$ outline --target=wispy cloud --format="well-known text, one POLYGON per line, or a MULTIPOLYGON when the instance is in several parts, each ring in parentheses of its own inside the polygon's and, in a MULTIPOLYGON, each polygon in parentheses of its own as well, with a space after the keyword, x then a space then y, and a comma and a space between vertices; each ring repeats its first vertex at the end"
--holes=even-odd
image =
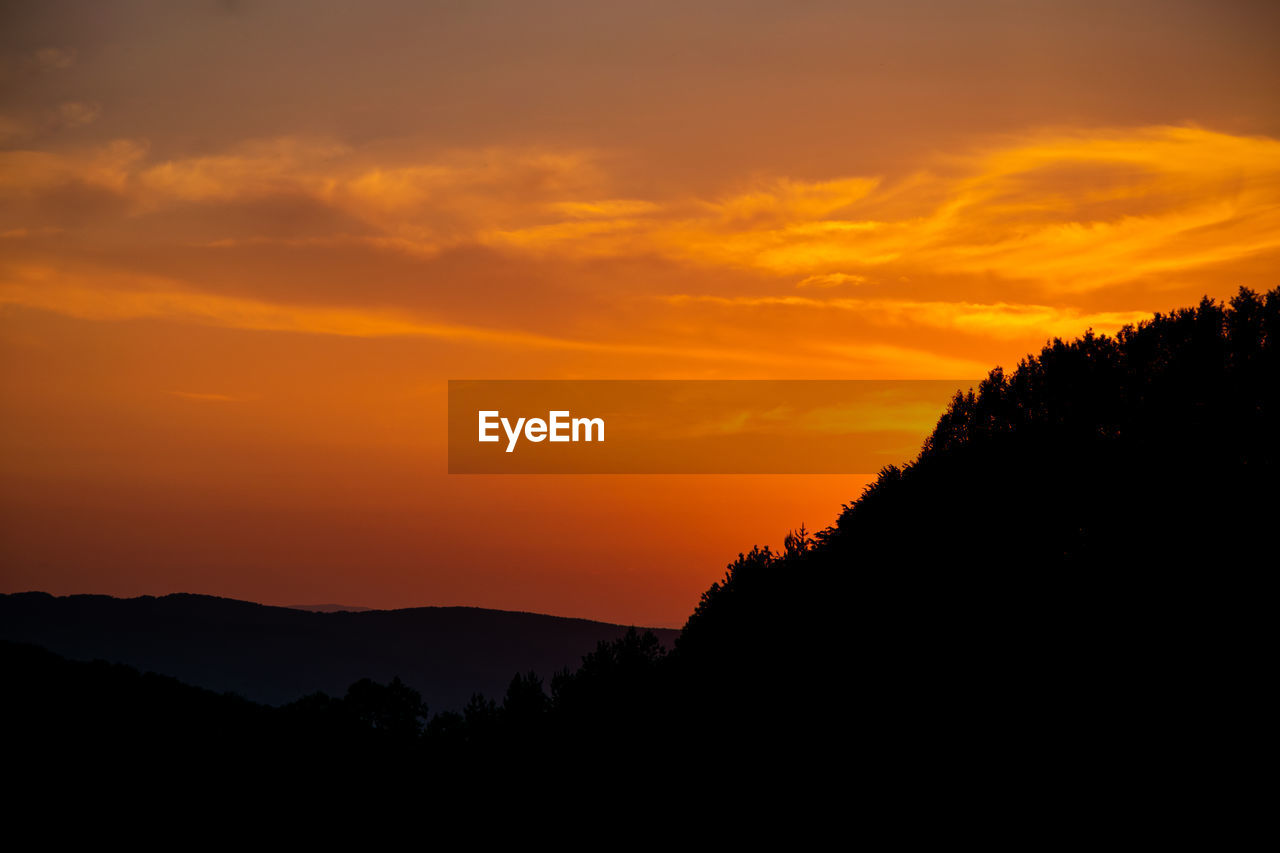
POLYGON ((215 393, 180 391, 171 390, 166 392, 169 395, 192 401, 199 402, 223 403, 230 402, 244 402, 247 398, 223 394, 215 393))
POLYGON ((72 129, 92 124, 102 115, 102 108, 97 104, 78 101, 61 103, 53 113, 53 120, 57 127, 67 129, 72 129))
POLYGON ((702 215, 617 219, 611 226, 550 223, 490 232, 481 239, 516 247, 600 256, 645 250, 662 255, 710 265, 729 265, 784 275, 801 275, 808 286, 914 273, 982 275, 1034 285, 1055 292, 1081 292, 1280 250, 1280 142, 1268 138, 1235 136, 1187 126, 1030 135, 948 163, 946 173, 915 175, 895 187, 870 178, 808 183, 783 181, 705 204, 702 215))
POLYGON ((797 283, 797 287, 833 288, 843 285, 855 285, 865 283, 868 279, 864 276, 836 272, 808 276, 797 283))
POLYGON ((899 299, 817 298, 794 296, 729 297, 709 295, 676 294, 661 298, 673 304, 701 303, 724 307, 772 307, 828 311, 852 312, 869 321, 884 327, 915 325, 1014 339, 1030 334, 1069 337, 1091 328, 1101 332, 1113 333, 1126 324, 1135 324, 1150 317, 1149 311, 1085 311, 1077 308, 1030 304, 923 301, 904 298, 899 299))
POLYGON ((616 340, 575 338, 433 320, 405 312, 357 306, 323 306, 288 304, 206 293, 182 288, 181 283, 161 278, 126 275, 80 277, 53 267, 15 267, 0 275, 0 304, 49 311, 74 318, 100 321, 163 320, 244 330, 358 338, 427 338, 482 346, 524 350, 666 358, 680 360, 833 369, 851 363, 824 350, 786 354, 730 345, 628 342, 616 340))
MULTIPOLYGON (((619 198, 599 156, 591 152, 493 148, 440 153, 428 161, 397 165, 367 162, 368 155, 332 141, 290 138, 247 143, 223 155, 149 162, 145 146, 127 139, 81 153, 0 152, 0 191, 36 192, 73 181, 110 189, 144 210, 182 204, 301 195, 362 223, 389 248, 427 253, 470 244, 570 258, 621 257, 640 253, 713 267, 725 266, 799 278, 803 286, 822 286, 920 273, 991 276, 1059 292, 1085 292, 1148 277, 1227 262, 1280 249, 1280 142, 1188 126, 1033 134, 1010 138, 969 155, 952 157, 908 178, 844 177, 821 181, 766 179, 718 198, 619 198)), ((65 104, 71 122, 93 120, 93 107, 65 104)), ((342 235, 314 234, 309 239, 342 239, 342 235)))
POLYGON ((623 192, 603 153, 584 150, 486 148, 393 158, 328 140, 292 137, 244 143, 218 155, 157 161, 143 142, 123 140, 95 148, 0 152, 0 198, 14 202, 0 233, 18 238, 47 232, 72 248, 95 245, 95 229, 108 229, 111 260, 87 250, 78 267, 36 247, 0 281, 3 301, 89 319, 156 318, 249 329, 359 337, 415 336, 495 347, 682 356, 748 363, 812 363, 852 357, 841 335, 904 336, 924 346, 903 357, 918 365, 944 357, 976 363, 970 354, 943 353, 934 331, 983 340, 1029 342, 1137 322, 1154 307, 1133 293, 1151 293, 1184 276, 1280 252, 1280 142, 1189 126, 1027 133, 929 163, 906 177, 850 176, 812 181, 781 177, 752 179, 709 198, 623 192), (299 253, 352 258, 355 251, 425 263, 451 250, 482 249, 517 264, 499 283, 454 264, 424 297, 420 281, 404 279, 379 291, 389 277, 421 275, 422 268, 390 268, 320 292, 300 284, 282 296, 271 286, 280 269, 297 276, 299 253), (679 285, 657 272, 633 275, 625 287, 603 279, 562 289, 545 307, 518 288, 529 287, 519 271, 540 263, 584 277, 601 262, 620 264, 642 258, 650 270, 681 270, 679 285), (152 266, 129 267, 167 244, 173 253, 216 251, 260 283, 213 293, 198 270, 155 279, 152 266), (116 217, 85 218, 70 187, 88 187, 121 207, 116 217), (528 297, 529 313, 494 321, 495 299, 528 297), (291 251, 287 267, 254 268, 274 249, 291 251), (262 234, 250 230, 282 221, 292 225, 262 234))
POLYGON ((62 47, 46 47, 35 50, 32 56, 35 64, 41 71, 52 71, 68 69, 75 64, 77 53, 75 49, 62 47))

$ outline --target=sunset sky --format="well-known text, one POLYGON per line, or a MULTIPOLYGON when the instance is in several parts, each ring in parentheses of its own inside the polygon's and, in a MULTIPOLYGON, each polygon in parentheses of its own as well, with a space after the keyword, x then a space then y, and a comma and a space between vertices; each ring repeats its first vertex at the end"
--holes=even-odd
POLYGON ((1211 296, 1275 287, 1280 227, 1280 5, 1272 2, 509 2, 0 2, 0 591, 217 594, 277 604, 333 602, 376 607, 466 604, 677 628, 739 550, 780 543, 788 528, 827 526, 869 476, 451 476, 446 473, 446 384, 449 379, 933 379, 981 377, 1058 337, 1105 331, 1211 296))

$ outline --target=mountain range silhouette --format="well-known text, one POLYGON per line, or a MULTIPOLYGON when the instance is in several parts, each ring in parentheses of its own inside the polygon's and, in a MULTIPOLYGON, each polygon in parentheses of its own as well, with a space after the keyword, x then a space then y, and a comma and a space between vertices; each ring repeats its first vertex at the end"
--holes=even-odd
MULTIPOLYGON (((346 689, 270 708, 107 665, 69 661, 32 646, 5 644, 9 689, 5 725, 38 753, 165 762, 177 743, 188 758, 232 752, 247 766, 291 767, 299 779, 318 771, 307 755, 344 756, 340 773, 326 763, 323 779, 392 778, 412 788, 533 783, 566 776, 591 783, 625 768, 633 780, 678 777, 692 790, 731 792, 736 802, 764 791, 803 791, 811 807, 889 809, 946 822, 997 808, 1003 821, 1054 811, 1053 821, 1068 820, 1073 808, 1136 811, 1171 802, 1202 807, 1222 796, 1253 797, 1238 783, 1241 757, 1256 754, 1265 732, 1270 655, 1264 638, 1279 500, 1275 486, 1280 413, 1280 289, 1262 295, 1243 289, 1225 305, 1210 300, 1108 335, 1053 341, 1007 373, 997 367, 974 391, 956 396, 914 461, 887 468, 825 531, 793 530, 779 554, 762 547, 743 552, 703 596, 669 651, 653 633, 632 630, 599 642, 574 670, 520 669, 500 693, 472 696, 460 712, 436 708, 399 672, 371 671, 346 689)), ((287 619, 350 623, 387 614, 292 614, 287 619)), ((246 637, 254 635, 256 606, 244 605, 246 637)))
MULTIPOLYGON (((429 607, 388 610, 312 612, 203 595, 182 594, 124 599, 98 595, 52 596, 41 592, 0 595, 0 640, 31 643, 78 661, 99 659, 169 676, 217 692, 231 692, 253 701, 277 706, 318 691, 341 696, 350 684, 366 677, 385 682, 397 677, 429 698, 433 711, 461 710, 475 691, 500 696, 514 672, 533 670, 548 673, 574 666, 600 642, 622 637, 627 627, 587 620, 468 607, 429 607)), ((668 646, 679 632, 653 628, 668 646)))

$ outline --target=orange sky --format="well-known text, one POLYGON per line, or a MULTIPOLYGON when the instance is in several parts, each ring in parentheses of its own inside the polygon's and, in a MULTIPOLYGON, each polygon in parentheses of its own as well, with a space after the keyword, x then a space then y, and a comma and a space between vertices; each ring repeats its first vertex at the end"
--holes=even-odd
POLYGON ((528 3, 245 3, 7 3, 0 19, 0 589, 127 594, 197 591, 276 603, 335 602, 384 607, 459 603, 677 627, 732 556, 756 543, 778 545, 790 526, 824 527, 867 481, 861 477, 447 476, 444 439, 448 378, 956 378, 1012 366, 1049 337, 1100 331, 1243 286, 1271 288, 1280 248, 1280 8, 1266 2, 528 3))

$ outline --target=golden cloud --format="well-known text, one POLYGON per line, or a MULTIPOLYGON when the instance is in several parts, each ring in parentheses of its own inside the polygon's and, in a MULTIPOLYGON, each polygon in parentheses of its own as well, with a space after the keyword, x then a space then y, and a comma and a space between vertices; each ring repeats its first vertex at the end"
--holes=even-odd
POLYGON ((491 148, 439 154, 427 162, 396 165, 364 162, 368 155, 330 141, 288 138, 248 143, 224 155, 146 163, 146 146, 130 140, 79 153, 0 152, 0 192, 31 192, 77 181, 121 192, 149 210, 171 204, 284 195, 307 196, 369 226, 389 247, 428 252, 469 244, 572 258, 654 255, 683 262, 800 277, 807 287, 916 273, 987 276, 1030 283, 1055 293, 1081 292, 1280 250, 1280 141, 1231 135, 1188 126, 1033 135, 1008 139, 983 151, 936 164, 944 168, 891 182, 879 177, 845 177, 824 181, 766 180, 718 199, 618 198, 610 193, 612 181, 593 152, 491 148))
POLYGON ((1031 335, 1070 337, 1092 328, 1100 332, 1112 333, 1128 324, 1135 324, 1150 317, 1149 311, 1083 311, 1077 308, 1030 304, 951 302, 898 299, 815 298, 799 296, 727 297, 708 295, 675 294, 662 298, 673 304, 701 303, 727 307, 782 307, 853 312, 879 326, 921 325, 934 328, 949 329, 991 337, 1014 339, 1031 335))
POLYGON ((1055 293, 1088 291, 1128 281, 1226 262, 1280 249, 1280 142, 1268 138, 1236 136, 1196 128, 1162 127, 1136 130, 1030 136, 967 158, 953 158, 947 175, 916 174, 893 187, 871 178, 809 183, 785 181, 703 205, 704 216, 621 218, 584 229, 565 222, 485 232, 479 239, 492 244, 595 257, 643 251, 710 265, 728 265, 784 275, 802 275, 806 284, 833 283, 885 272, 982 275, 1035 284, 1055 293), (891 201, 895 217, 874 216, 891 201))
MULTIPOLYGON (((16 265, 0 271, 0 304, 47 311, 80 319, 100 321, 159 320, 255 331, 365 338, 400 337, 428 338, 502 348, 612 354, 639 358, 664 357, 686 362, 690 360, 830 369, 865 362, 820 349, 814 352, 786 355, 742 347, 581 339, 433 320, 413 313, 357 306, 322 306, 289 304, 196 291, 168 278, 90 270, 79 272, 51 266, 16 265)), ((907 347, 894 350, 908 362, 919 354, 907 347)), ((974 375, 974 362, 967 362, 965 375, 974 375)))
MULTIPOLYGON (((789 329, 771 353, 665 346, 676 335, 706 338, 692 327, 712 323, 728 342, 748 322, 742 308, 850 316, 861 328, 945 330, 978 339, 1010 341, 1117 328, 1145 317, 1151 306, 1140 300, 1130 311, 1090 295, 1115 286, 1157 287, 1191 273, 1280 251, 1280 141, 1189 127, 1157 127, 1028 134, 1001 140, 902 177, 864 176, 808 182, 787 178, 753 180, 712 198, 641 197, 619 189, 600 152, 489 148, 396 159, 325 140, 286 138, 247 143, 223 154, 154 162, 143 142, 122 140, 95 149, 0 152, 0 199, 38 198, 68 185, 88 185, 114 194, 151 224, 133 248, 116 241, 111 269, 81 270, 71 277, 47 256, 2 282, 4 301, 87 318, 158 317, 255 329, 358 336, 415 335, 505 346, 675 354, 766 363, 803 348, 811 363, 845 363, 869 352, 832 341, 838 327, 827 321, 789 329), (177 278, 158 283, 128 273, 128 251, 143 253, 166 239, 163 213, 171 207, 185 212, 182 245, 235 251, 277 244, 299 249, 348 246, 429 257, 451 248, 473 246, 570 263, 591 259, 655 258, 691 272, 677 296, 654 279, 647 304, 659 313, 644 317, 663 339, 650 344, 614 344, 542 334, 535 315, 524 330, 489 329, 479 304, 472 315, 427 318, 384 302, 375 309, 360 306, 361 290, 353 285, 351 305, 296 305, 207 293, 177 278), (340 214, 309 232, 303 226, 281 236, 216 233, 212 214, 199 241, 201 207, 288 197, 340 214), (981 281, 983 299, 949 300, 940 281, 981 281), (863 299, 834 294, 852 284, 863 299), (41 263, 54 272, 36 284, 41 263), (930 282, 927 294, 911 282, 930 282)), ((70 246, 109 222, 4 222, 9 236, 55 233, 70 246)), ((973 358, 910 351, 874 355, 972 374, 973 358)), ((617 335, 616 325, 588 318, 582 327, 617 335)), ((643 285, 627 289, 627 312, 644 300, 643 285)), ((600 310, 563 304, 555 310, 600 310)))

